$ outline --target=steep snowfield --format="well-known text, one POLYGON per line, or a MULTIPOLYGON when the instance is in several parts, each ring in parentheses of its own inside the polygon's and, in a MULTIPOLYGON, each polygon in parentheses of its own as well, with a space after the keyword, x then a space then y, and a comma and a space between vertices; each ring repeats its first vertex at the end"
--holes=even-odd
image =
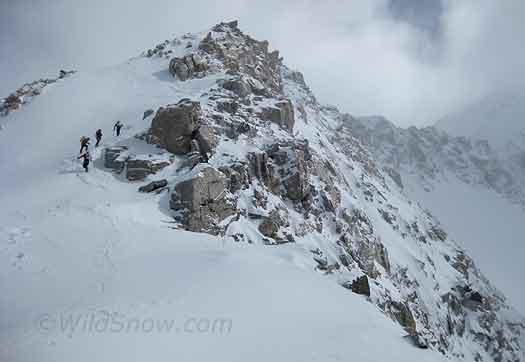
MULTIPOLYGON (((455 181, 453 177, 451 182, 439 185, 430 193, 418 192, 416 197, 438 216, 479 261, 484 268, 521 311, 525 311, 525 292, 516 284, 525 279, 525 271, 521 265, 525 254, 523 231, 525 216, 524 209, 511 204, 488 190, 478 187, 471 187, 455 181), (450 198, 458 200, 454 205, 445 201, 450 198)), ((515 88, 497 94, 493 94, 459 112, 447 116, 437 122, 436 126, 453 135, 487 140, 501 154, 500 158, 510 163, 509 167, 515 170, 525 170, 525 105, 524 101, 525 91, 519 88, 515 88)), ((525 180, 521 178, 520 182, 521 188, 525 188, 525 180)))
POLYGON ((450 175, 447 182, 437 183, 431 191, 425 191, 417 179, 409 175, 404 175, 406 190, 411 196, 438 217, 445 227, 455 239, 460 241, 477 262, 487 275, 509 298, 511 303, 518 308, 521 312, 525 312, 525 291, 520 287, 521 281, 525 279, 525 271, 522 264, 525 253, 525 245, 523 241, 523 232, 525 213, 522 208, 509 202, 493 192, 481 186, 469 185, 462 182, 450 175))
POLYGON ((29 105, 2 120, 5 127, 0 133, 0 172, 2 176, 0 198, 0 309, 0 361, 59 361, 133 361, 156 360, 202 361, 337 360, 382 361, 386 359, 409 361, 434 361, 442 358, 439 354, 418 349, 401 337, 406 333, 363 298, 327 281, 318 274, 302 267, 308 255, 294 245, 273 248, 235 244, 229 240, 169 229, 171 218, 159 211, 162 196, 152 199, 136 192, 137 186, 117 179, 109 173, 95 167, 86 175, 76 160, 79 136, 101 128, 105 131, 104 144, 117 142, 109 133, 115 120, 120 119, 126 124, 124 138, 148 127, 150 122, 141 120, 143 109, 172 102, 177 98, 194 95, 194 88, 206 87, 203 83, 216 81, 213 77, 174 85, 160 62, 137 59, 113 68, 90 74, 80 73, 51 87, 29 105), (94 314, 99 322, 105 311, 122 313, 120 321, 134 319, 174 320, 179 332, 152 331, 112 332, 99 323, 98 330, 79 327, 73 332, 62 323, 70 317, 88 319, 94 314), (185 332, 185 322, 192 318, 207 321, 231 319, 231 331, 227 332, 198 331, 190 324, 185 332))
MULTIPOLYGON (((521 288, 516 288, 516 282, 525 278, 521 262, 525 256, 522 233, 525 216, 525 184, 523 180, 525 168, 520 163, 507 157, 504 150, 495 150, 488 142, 462 137, 453 137, 434 127, 401 129, 382 117, 347 117, 346 121, 351 129, 351 133, 367 147, 382 167, 395 177, 411 199, 418 201, 441 221, 452 237, 463 245, 488 274, 520 310, 525 310, 525 296, 521 288)), ((494 122, 501 125, 495 114, 494 122)), ((503 124, 502 129, 508 130, 503 124)))
POLYGON ((218 24, 211 31, 169 40, 131 61, 94 73, 79 73, 45 88, 42 95, 0 120, 0 171, 1 175, 0 212, 0 306, 1 360, 27 361, 90 360, 290 360, 428 361, 438 360, 514 361, 522 359, 524 322, 434 217, 408 198, 391 174, 378 168, 380 164, 355 136, 345 117, 334 108, 319 105, 301 75, 284 66, 277 52, 269 52, 267 42, 258 42, 241 32, 235 22, 218 24), (81 135, 91 135, 100 127, 105 133, 102 147, 94 152, 91 170, 86 175, 76 159, 81 135), (125 180, 141 173, 140 161, 151 156, 174 161, 139 183, 125 180), (115 145, 127 147, 124 170, 104 168, 107 150, 115 145), (164 177, 169 187, 158 194, 138 194, 137 187, 164 177), (120 140, 109 134, 116 119, 126 124, 120 140), (146 109, 159 109, 153 117, 141 120, 146 109), (169 334, 156 323, 173 325, 169 334))

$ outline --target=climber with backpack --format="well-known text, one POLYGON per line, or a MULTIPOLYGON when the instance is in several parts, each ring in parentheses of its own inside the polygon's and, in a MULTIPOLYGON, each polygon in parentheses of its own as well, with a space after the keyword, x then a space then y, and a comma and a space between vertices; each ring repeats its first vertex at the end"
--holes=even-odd
POLYGON ((91 157, 88 150, 86 148, 86 151, 79 156, 78 159, 82 159, 82 166, 85 170, 85 172, 88 172, 88 168, 91 158, 91 157))
POLYGON ((123 127, 123 124, 119 121, 117 121, 114 126, 113 129, 116 134, 117 137, 120 136, 120 132, 122 127, 123 127))
POLYGON ((102 137, 102 130, 100 129, 98 129, 95 134, 96 140, 95 148, 96 147, 98 147, 102 137))
POLYGON ((81 155, 84 149, 85 149, 87 152, 90 141, 90 138, 88 137, 82 136, 80 139, 81 148, 80 149, 80 153, 81 155))

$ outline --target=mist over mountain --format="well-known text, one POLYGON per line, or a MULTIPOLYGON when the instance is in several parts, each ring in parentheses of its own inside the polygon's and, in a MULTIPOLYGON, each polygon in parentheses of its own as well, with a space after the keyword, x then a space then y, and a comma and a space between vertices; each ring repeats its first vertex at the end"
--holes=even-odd
POLYGON ((308 74, 309 84, 321 102, 337 105, 342 111, 358 115, 381 114, 398 125, 431 125, 436 120, 461 109, 482 97, 524 81, 523 68, 525 53, 519 41, 520 35, 525 33, 523 18, 525 4, 521 1, 464 0, 458 1, 433 0, 307 1, 278 1, 230 0, 226 7, 209 0, 183 1, 154 0, 147 3, 121 0, 94 0, 84 4, 67 0, 8 0, 0 2, 0 71, 2 75, 0 95, 4 96, 20 85, 42 77, 53 77, 58 69, 94 69, 118 63, 161 39, 208 28, 210 24, 233 18, 239 19, 247 32, 260 39, 268 39, 273 47, 281 50, 288 64, 308 74))

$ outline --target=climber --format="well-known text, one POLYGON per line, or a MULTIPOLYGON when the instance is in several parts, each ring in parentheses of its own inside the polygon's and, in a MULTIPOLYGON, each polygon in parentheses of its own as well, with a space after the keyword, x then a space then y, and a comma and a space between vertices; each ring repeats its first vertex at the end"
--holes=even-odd
POLYGON ((120 136, 120 132, 122 127, 123 127, 123 124, 119 121, 117 121, 114 126, 113 129, 116 134, 117 137, 120 136))
POLYGON ((85 172, 88 172, 88 168, 90 161, 91 157, 88 150, 86 148, 86 151, 79 156, 78 159, 83 159, 82 166, 85 170, 85 172))
POLYGON ((96 139, 96 143, 95 147, 98 147, 102 137, 102 130, 100 129, 98 129, 95 134, 96 139))
POLYGON ((87 151, 89 146, 90 138, 88 137, 82 136, 80 139, 81 148, 80 149, 80 153, 81 155, 84 149, 87 151))

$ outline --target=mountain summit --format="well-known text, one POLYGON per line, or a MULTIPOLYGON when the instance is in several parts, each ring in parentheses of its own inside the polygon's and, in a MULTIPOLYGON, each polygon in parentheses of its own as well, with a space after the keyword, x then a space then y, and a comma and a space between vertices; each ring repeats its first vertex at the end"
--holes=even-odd
POLYGON ((256 40, 239 30, 237 22, 220 23, 206 31, 167 40, 122 64, 90 74, 80 72, 47 87, 29 104, 23 104, 1 120, 0 143, 0 172, 6 176, 1 201, 2 281, 7 293, 1 299, 2 310, 13 311, 1 319, 6 343, 0 354, 8 360, 27 361, 38 353, 40 360, 58 361, 75 356, 76 360, 134 360, 175 358, 185 360, 223 359, 234 360, 328 360, 355 359, 364 361, 415 360, 522 361, 525 320, 507 304, 504 296, 485 278, 471 257, 450 237, 439 221, 404 194, 398 166, 370 151, 370 144, 357 132, 355 120, 332 107, 319 104, 301 73, 286 67, 278 51, 270 51, 268 42, 256 40), (64 314, 84 317, 101 311, 143 322, 179 313, 182 326, 175 337, 164 334, 113 333, 63 330, 61 322, 48 329, 50 320, 61 321, 64 314), (103 129, 102 145, 91 151, 95 167, 86 173, 77 162, 78 138, 103 129), (225 315, 233 322, 229 336, 194 334, 225 315), (109 135, 116 120, 124 124, 122 136, 109 135), (36 332, 32 315, 47 317, 43 325, 39 317, 36 332))

